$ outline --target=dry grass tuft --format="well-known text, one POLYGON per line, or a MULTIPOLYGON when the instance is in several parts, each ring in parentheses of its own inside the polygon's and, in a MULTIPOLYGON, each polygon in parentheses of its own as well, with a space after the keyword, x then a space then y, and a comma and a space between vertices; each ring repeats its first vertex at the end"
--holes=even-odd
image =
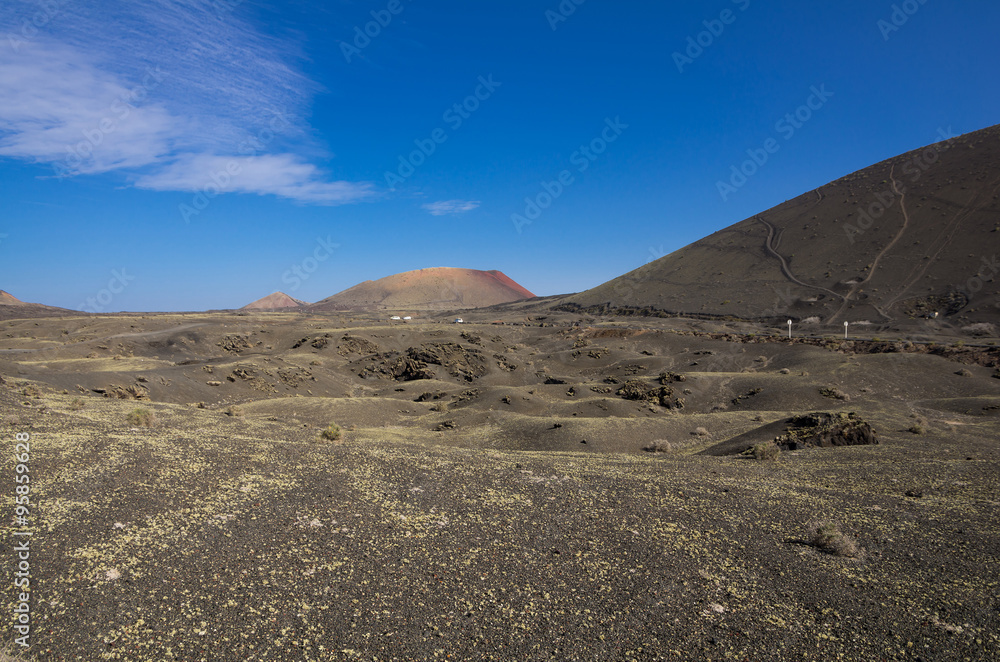
POLYGON ((146 408, 135 408, 127 416, 128 423, 134 427, 143 427, 150 428, 154 426, 157 420, 154 414, 146 408))
POLYGON ((18 646, 17 648, 13 642, 0 647, 0 662, 27 662, 28 658, 24 657, 18 646))
POLYGON ((861 556, 861 551, 856 542, 850 537, 842 532, 838 523, 831 521, 822 521, 811 524, 807 543, 823 552, 836 556, 850 558, 857 558, 861 556))
POLYGON ((675 449, 675 445, 668 441, 660 439, 661 440, 654 440, 644 447, 643 448, 644 451, 654 453, 666 453, 675 449))
POLYGON ((753 456, 755 460, 762 461, 774 461, 779 458, 781 451, 779 447, 774 442, 763 442, 752 447, 748 452, 753 456))

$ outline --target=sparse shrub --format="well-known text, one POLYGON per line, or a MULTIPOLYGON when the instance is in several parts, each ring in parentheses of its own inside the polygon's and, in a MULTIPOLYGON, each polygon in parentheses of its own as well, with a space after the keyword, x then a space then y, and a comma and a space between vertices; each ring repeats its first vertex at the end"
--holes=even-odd
POLYGON ((671 451, 674 449, 674 445, 669 441, 660 439, 662 440, 655 440, 651 442, 643 448, 644 451, 654 453, 666 453, 671 451))
POLYGON ((156 417, 150 410, 143 408, 135 408, 127 416, 128 423, 134 427, 142 427, 151 428, 156 422, 156 417))
POLYGON ((919 424, 915 424, 906 430, 914 434, 920 435, 925 433, 925 428, 919 424))
POLYGON ((973 373, 969 370, 965 368, 963 368, 955 372, 956 375, 963 377, 969 377, 973 376, 973 373))
POLYGON ((838 523, 830 521, 823 521, 812 524, 810 528, 810 535, 807 541, 810 545, 826 553, 841 557, 856 558, 862 554, 857 544, 853 539, 842 532, 838 523))
POLYGON ((311 366, 320 366, 323 364, 319 361, 317 360, 313 360, 309 362, 311 366))
POLYGON ((778 459, 781 452, 779 447, 772 442, 764 442, 754 446, 750 449, 750 453, 757 461, 774 461, 778 459))
POLYGON ((85 404, 82 398, 77 397, 70 403, 69 408, 72 411, 78 411, 84 408, 85 404))
POLYGON ((342 430, 340 426, 335 423, 331 423, 328 427, 322 430, 320 435, 322 439, 329 441, 339 441, 342 437, 342 430))
POLYGON ((820 318, 817 316, 812 316, 806 318, 802 320, 802 324, 817 324, 820 322, 820 318))
POLYGON ((826 397, 845 401, 850 399, 848 395, 836 388, 832 387, 829 387, 820 389, 820 394, 826 397))
POLYGON ((790 369, 786 368, 781 368, 783 369, 779 370, 779 373, 783 375, 787 375, 791 373, 790 369))
POLYGON ((232 405, 228 407, 225 413, 231 417, 238 417, 243 415, 243 409, 236 405, 232 405))
POLYGON ((41 394, 37 387, 29 384, 23 387, 20 393, 26 397, 40 398, 41 394))
POLYGON ((709 431, 704 427, 697 427, 692 433, 693 435, 698 436, 709 436, 709 431))

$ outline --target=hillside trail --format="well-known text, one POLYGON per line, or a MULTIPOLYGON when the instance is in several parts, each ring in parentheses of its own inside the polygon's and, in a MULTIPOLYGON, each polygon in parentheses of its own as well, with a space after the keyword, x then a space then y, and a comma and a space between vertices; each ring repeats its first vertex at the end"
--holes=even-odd
POLYGON ((776 250, 775 241, 775 227, 769 222, 765 220, 758 215, 755 219, 764 225, 768 231, 768 235, 766 239, 765 246, 769 253, 775 257, 779 261, 783 275, 792 282, 805 288, 817 290, 830 294, 835 297, 843 299, 844 296, 826 288, 806 283, 797 278, 792 272, 783 256, 776 250))
MULTIPOLYGON (((903 217, 903 224, 892 240, 877 254, 870 266, 868 275, 862 280, 852 285, 850 290, 843 298, 843 305, 826 321, 830 323, 836 321, 849 305, 851 300, 860 290, 863 286, 870 282, 877 270, 880 262, 885 256, 898 242, 909 227, 910 218, 906 207, 905 188, 901 188, 894 175, 895 163, 890 168, 889 178, 892 182, 894 193, 900 197, 900 206, 903 217)), ((877 305, 873 305, 874 309, 881 315, 888 320, 894 319, 877 305)))
POLYGON ((904 281, 904 285, 897 295, 884 304, 885 308, 890 308, 901 299, 915 285, 923 278, 929 268, 939 257, 944 249, 949 245, 964 221, 970 216, 986 207, 1000 191, 1000 177, 997 177, 973 195, 971 200, 947 223, 936 241, 936 250, 932 253, 928 253, 926 260, 921 260, 904 281))

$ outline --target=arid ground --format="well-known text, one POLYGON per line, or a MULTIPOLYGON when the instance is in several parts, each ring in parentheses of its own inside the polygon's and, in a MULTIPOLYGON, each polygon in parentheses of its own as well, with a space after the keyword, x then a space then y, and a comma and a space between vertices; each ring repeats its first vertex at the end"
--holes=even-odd
MULTIPOLYGON (((1000 353, 993 338, 943 337, 936 345, 906 342, 909 330, 859 326, 846 343, 833 329, 797 327, 792 341, 783 329, 685 319, 597 318, 566 313, 527 314, 514 308, 468 316, 461 326, 442 313, 403 323, 359 316, 252 313, 47 317, 0 321, 0 433, 5 439, 0 472, 4 527, 14 532, 15 434, 30 434, 31 648, 14 659, 37 660, 665 660, 991 660, 1000 657, 1000 353), (740 451, 773 438, 791 417, 814 412, 853 413, 877 435, 877 444, 801 448, 754 456, 740 451)), ((2 536, 4 573, 17 565, 11 535, 2 536)), ((7 580, 2 599, 7 624, 17 596, 7 580)), ((16 633, 7 625, 0 641, 12 642, 16 633)))

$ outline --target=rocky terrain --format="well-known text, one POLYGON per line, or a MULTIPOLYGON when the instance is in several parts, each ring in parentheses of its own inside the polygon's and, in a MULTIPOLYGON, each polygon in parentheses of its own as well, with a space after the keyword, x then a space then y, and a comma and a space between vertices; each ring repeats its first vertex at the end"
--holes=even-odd
MULTIPOLYGON (((876 325, 846 340, 819 332, 789 340, 778 327, 682 318, 600 318, 564 313, 530 315, 466 310, 467 324, 451 324, 453 313, 428 314, 421 322, 389 323, 383 315, 274 313, 33 317, 0 322, 0 432, 9 442, 0 467, 0 492, 6 512, 13 508, 15 434, 30 434, 32 606, 32 648, 18 660, 79 660, 708 659, 987 660, 1000 655, 1000 525, 1000 376, 996 337, 942 335, 935 344, 876 325)), ((8 614, 16 597, 9 585, 1 595, 8 614)), ((2 554, 14 558, 9 535, 2 554)))

